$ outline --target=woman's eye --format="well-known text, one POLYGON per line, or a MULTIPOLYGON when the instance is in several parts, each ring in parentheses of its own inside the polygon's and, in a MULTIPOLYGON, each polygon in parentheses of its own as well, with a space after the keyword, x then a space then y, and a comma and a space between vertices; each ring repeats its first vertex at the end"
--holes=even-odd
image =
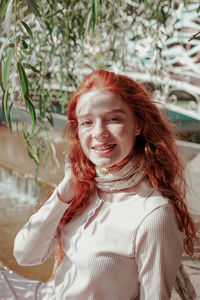
POLYGON ((110 121, 116 122, 114 121, 120 121, 120 118, 118 117, 112 117, 111 119, 110 117, 110 121))
POLYGON ((87 127, 93 124, 92 123, 91 121, 85 121, 80 124, 82 127, 87 127))

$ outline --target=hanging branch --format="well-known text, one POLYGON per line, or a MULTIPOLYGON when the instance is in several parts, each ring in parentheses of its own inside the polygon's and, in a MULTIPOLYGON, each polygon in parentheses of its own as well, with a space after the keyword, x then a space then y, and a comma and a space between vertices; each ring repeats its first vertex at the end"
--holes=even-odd
POLYGON ((200 34, 200 30, 199 32, 193 35, 188 41, 188 42, 195 38, 196 38, 196 36, 200 34))

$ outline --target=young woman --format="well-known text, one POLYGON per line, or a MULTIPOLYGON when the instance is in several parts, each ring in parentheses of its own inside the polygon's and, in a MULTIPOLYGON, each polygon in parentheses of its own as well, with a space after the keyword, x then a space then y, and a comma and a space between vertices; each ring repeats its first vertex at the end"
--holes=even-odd
POLYGON ((131 300, 135 299, 164 300, 170 299, 171 293, 184 249, 191 256, 194 252, 194 243, 197 238, 196 229, 185 204, 182 168, 177 156, 175 142, 170 126, 164 121, 150 97, 140 85, 128 77, 103 70, 97 70, 88 75, 76 91, 69 104, 67 113, 68 121, 67 129, 68 139, 71 144, 66 163, 65 176, 50 198, 19 232, 15 241, 14 253, 19 265, 40 265, 57 248, 57 263, 51 281, 42 285, 41 292, 41 299, 78 300, 131 300))

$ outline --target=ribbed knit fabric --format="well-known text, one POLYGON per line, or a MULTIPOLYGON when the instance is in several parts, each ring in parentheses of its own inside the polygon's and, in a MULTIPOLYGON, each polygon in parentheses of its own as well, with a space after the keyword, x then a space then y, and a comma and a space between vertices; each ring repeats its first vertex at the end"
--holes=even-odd
MULTIPOLYGON (((82 215, 76 217, 63 227, 61 233, 61 242, 65 255, 57 271, 55 278, 50 282, 42 285, 39 299, 52 300, 130 300, 138 299, 145 300, 165 300, 170 299, 171 292, 182 256, 184 235, 178 230, 173 210, 166 199, 159 193, 151 190, 137 195, 130 195, 120 201, 112 203, 104 201, 99 198, 96 191, 91 194, 89 205, 82 215)), ((16 236, 14 248, 14 254, 19 264, 24 265, 36 265, 42 263, 58 245, 57 227, 64 212, 70 206, 58 200, 56 190, 50 198, 37 213, 32 216, 28 222, 16 236)))

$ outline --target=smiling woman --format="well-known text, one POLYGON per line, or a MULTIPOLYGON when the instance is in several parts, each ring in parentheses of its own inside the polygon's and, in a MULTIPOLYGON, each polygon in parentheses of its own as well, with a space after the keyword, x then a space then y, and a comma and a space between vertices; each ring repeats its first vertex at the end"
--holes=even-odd
MULTIPOLYGON (((194 244, 198 239, 195 226, 186 206, 182 168, 177 156, 174 136, 170 127, 162 118, 152 100, 139 84, 127 77, 103 70, 97 70, 87 76, 74 94, 69 104, 67 113, 68 119, 66 131, 70 145, 65 167, 65 176, 46 203, 35 213, 17 235, 15 240, 14 253, 19 265, 36 265, 41 263, 57 248, 56 262, 53 274, 48 283, 41 284, 38 297, 42 299, 99 300, 119 300, 123 299, 162 300, 170 299, 172 288, 181 265, 181 259, 184 248, 189 255, 195 254, 194 244)), ((189 290, 184 292, 193 300, 189 290)))

